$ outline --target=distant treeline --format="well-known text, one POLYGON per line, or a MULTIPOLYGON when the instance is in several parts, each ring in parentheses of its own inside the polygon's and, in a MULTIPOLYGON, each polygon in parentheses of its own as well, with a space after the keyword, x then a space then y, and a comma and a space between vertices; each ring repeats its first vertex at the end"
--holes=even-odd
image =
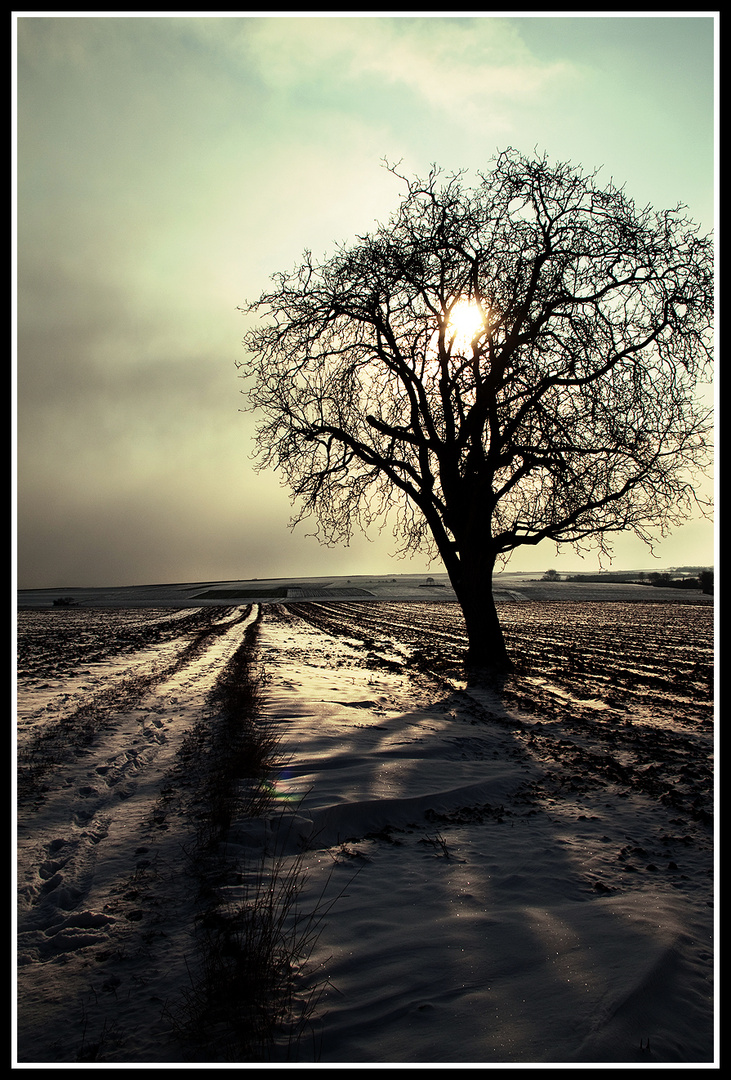
MULTIPOLYGON (((714 588, 714 570, 707 568, 692 568, 693 572, 687 572, 680 576, 675 576, 670 572, 609 572, 593 574, 581 574, 567 575, 563 580, 575 582, 630 583, 658 587, 699 590, 706 594, 713 594, 714 588)), ((558 574, 555 578, 552 572, 552 580, 558 580, 558 574)))

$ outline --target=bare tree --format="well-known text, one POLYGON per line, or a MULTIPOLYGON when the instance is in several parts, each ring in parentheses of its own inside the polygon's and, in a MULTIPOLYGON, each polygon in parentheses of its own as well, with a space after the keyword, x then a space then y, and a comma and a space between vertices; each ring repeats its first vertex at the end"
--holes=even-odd
POLYGON ((320 540, 329 544, 348 543, 352 529, 391 521, 403 554, 423 549, 441 557, 464 613, 468 637, 467 666, 496 670, 510 665, 493 597, 493 571, 517 548, 546 540, 611 551, 611 534, 631 530, 648 543, 685 519, 698 502, 696 483, 709 458, 709 415, 695 395, 711 364, 713 301, 712 240, 701 237, 682 206, 663 212, 637 208, 622 189, 568 164, 528 158, 511 149, 502 152, 474 189, 465 189, 462 173, 443 176, 435 166, 425 181, 400 177, 407 189, 391 221, 319 263, 306 251, 301 267, 273 276, 273 288, 241 310, 261 317, 243 340, 249 356, 240 365, 252 407, 263 416, 256 435, 258 464, 279 470, 299 508, 293 523, 314 515, 320 540))

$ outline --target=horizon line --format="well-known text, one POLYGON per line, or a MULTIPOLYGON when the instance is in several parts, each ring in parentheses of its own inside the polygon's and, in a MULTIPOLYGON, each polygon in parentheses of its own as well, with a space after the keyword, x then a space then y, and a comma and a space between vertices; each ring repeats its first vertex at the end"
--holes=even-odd
MULTIPOLYGON (((449 576, 445 570, 421 571, 383 572, 379 573, 297 574, 215 579, 194 579, 182 581, 148 582, 139 582, 127 584, 67 585, 46 585, 34 586, 16 585, 16 592, 33 592, 62 590, 160 588, 231 584, 250 582, 307 580, 366 578, 384 578, 436 576, 449 576)), ((685 564, 672 566, 648 568, 643 567, 583 569, 556 570, 560 577, 572 575, 603 575, 680 572, 714 569, 714 564, 685 564)), ((547 570, 506 570, 495 571, 495 578, 503 575, 524 576, 545 574, 547 570)))

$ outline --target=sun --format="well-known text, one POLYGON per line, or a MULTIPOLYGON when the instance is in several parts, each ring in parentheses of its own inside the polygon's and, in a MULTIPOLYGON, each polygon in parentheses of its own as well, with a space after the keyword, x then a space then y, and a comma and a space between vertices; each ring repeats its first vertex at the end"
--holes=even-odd
POLYGON ((447 338, 451 341, 452 347, 464 348, 470 345, 476 337, 484 331, 486 324, 486 319, 478 304, 472 301, 462 300, 456 303, 451 312, 447 326, 447 338))

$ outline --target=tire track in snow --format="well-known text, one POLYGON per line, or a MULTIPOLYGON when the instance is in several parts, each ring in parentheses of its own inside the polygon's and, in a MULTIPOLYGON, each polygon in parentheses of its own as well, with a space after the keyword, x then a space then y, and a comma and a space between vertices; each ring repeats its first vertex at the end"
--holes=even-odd
POLYGON ((21 805, 32 798, 43 798, 45 787, 44 778, 48 772, 67 760, 75 757, 92 743, 98 732, 108 725, 110 716, 132 708, 157 685, 173 676, 227 629, 234 616, 215 619, 216 610, 208 610, 203 621, 191 628, 189 619, 180 623, 180 635, 172 641, 161 640, 157 647, 147 648, 140 652, 132 663, 123 667, 121 676, 116 667, 101 672, 101 688, 78 704, 78 679, 70 678, 71 692, 60 691, 57 695, 63 703, 71 699, 71 709, 61 708, 61 716, 42 725, 35 737, 25 742, 18 754, 18 800, 21 805))
POLYGON ((205 634, 186 644, 175 662, 140 678, 139 692, 122 701, 105 703, 90 746, 73 743, 73 753, 55 766, 53 788, 41 802, 20 807, 18 826, 18 944, 20 965, 35 965, 95 945, 108 944, 123 918, 127 926, 135 922, 134 909, 121 916, 118 910, 128 882, 139 870, 141 848, 150 853, 150 824, 157 826, 157 854, 164 859, 170 843, 164 816, 154 810, 183 737, 206 712, 206 698, 222 667, 239 646, 254 615, 250 612, 211 626, 205 634))

